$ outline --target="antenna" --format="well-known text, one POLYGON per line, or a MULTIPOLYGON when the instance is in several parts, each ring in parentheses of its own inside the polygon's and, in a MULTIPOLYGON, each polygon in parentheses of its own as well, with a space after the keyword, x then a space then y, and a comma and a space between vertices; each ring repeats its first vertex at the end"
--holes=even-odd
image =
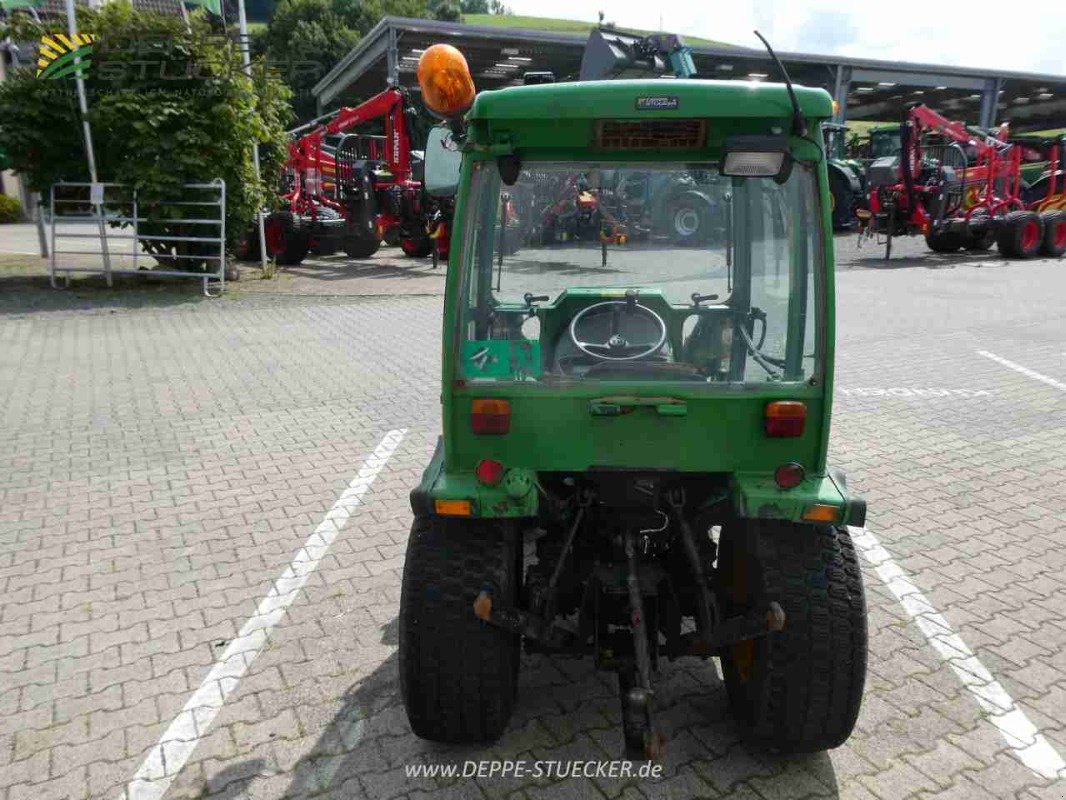
POLYGON ((807 137, 806 123, 800 109, 789 74, 781 61, 776 55, 769 43, 757 29, 755 34, 763 44, 782 75, 786 86, 793 109, 793 128, 795 133, 801 137, 807 137))

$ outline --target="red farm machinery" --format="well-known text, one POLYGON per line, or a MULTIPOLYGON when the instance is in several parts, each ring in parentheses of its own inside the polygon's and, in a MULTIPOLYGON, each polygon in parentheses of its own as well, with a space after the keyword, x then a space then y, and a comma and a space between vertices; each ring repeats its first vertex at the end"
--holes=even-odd
POLYGON ((410 106, 404 89, 390 88, 357 106, 342 108, 294 130, 282 176, 282 208, 267 216, 265 231, 267 255, 283 265, 299 264, 309 251, 324 256, 342 250, 351 258, 369 258, 383 243, 400 246, 406 256, 447 255, 447 230, 432 236, 426 227, 435 215, 434 202, 423 190, 421 153, 411 149, 411 119, 416 113, 410 106), (371 135, 355 131, 381 119, 384 123, 384 135, 371 135))
POLYGON ((885 245, 885 258, 890 256, 893 236, 924 234, 930 250, 947 254, 961 249, 983 251, 995 244, 1004 257, 1061 256, 1066 250, 1066 189, 1062 171, 1065 137, 1041 142, 1050 165, 1044 177, 1030 185, 1021 179, 1022 148, 1008 139, 1006 126, 993 135, 947 119, 923 104, 910 109, 900 129, 900 154, 874 160, 867 171, 868 208, 859 211, 860 235, 875 236, 885 245))

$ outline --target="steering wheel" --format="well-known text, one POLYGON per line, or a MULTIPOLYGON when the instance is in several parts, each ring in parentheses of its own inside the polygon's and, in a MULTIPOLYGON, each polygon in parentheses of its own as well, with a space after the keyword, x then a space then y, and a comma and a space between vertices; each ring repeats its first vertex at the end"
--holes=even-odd
POLYGON ((667 325, 657 313, 633 300, 605 301, 588 306, 577 313, 572 319, 569 326, 569 335, 574 345, 583 353, 597 360, 610 361, 627 361, 640 359, 653 354, 663 346, 667 336, 667 325), (630 343, 620 331, 622 314, 637 313, 651 319, 659 331, 657 339, 652 342, 630 343), (584 341, 577 331, 582 322, 595 316, 611 313, 610 335, 606 342, 598 343, 584 341))

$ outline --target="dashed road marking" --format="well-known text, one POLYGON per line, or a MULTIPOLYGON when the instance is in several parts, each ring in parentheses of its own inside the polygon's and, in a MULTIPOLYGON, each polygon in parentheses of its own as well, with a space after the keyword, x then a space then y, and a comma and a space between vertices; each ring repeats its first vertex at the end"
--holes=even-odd
POLYGON ((1066 384, 1011 361, 988 351, 978 350, 978 354, 1035 380, 1039 381, 1059 390, 1066 392, 1066 384))
POLYGON ((871 532, 865 529, 850 527, 853 541, 884 583, 893 593, 941 658, 946 661, 985 712, 1021 761, 1035 773, 1047 779, 1066 778, 1066 762, 1017 705, 968 646, 954 631, 942 615, 938 613, 925 596, 896 563, 871 532))
POLYGON ((327 514, 259 605, 255 614, 250 617, 153 748, 149 752, 120 797, 126 800, 156 800, 162 798, 210 727, 226 700, 267 642, 271 631, 281 620, 342 529, 381 470, 393 454, 406 433, 406 428, 388 432, 327 514))

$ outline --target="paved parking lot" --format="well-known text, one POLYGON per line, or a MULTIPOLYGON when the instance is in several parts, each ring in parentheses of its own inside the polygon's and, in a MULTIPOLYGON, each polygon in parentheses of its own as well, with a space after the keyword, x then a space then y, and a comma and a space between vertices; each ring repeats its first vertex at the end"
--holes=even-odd
MULTIPOLYGON (((440 277, 419 277, 425 292, 381 291, 381 279, 345 273, 343 297, 239 294, 236 300, 194 302, 162 294, 143 304, 41 303, 28 312, 11 294, 0 300, 0 781, 3 800, 97 797, 240 798, 690 798, 1063 798, 1066 774, 1051 778, 1066 751, 1066 325, 1066 263, 927 256, 915 245, 887 266, 839 241, 837 394, 831 454, 870 504, 866 573, 872 644, 867 692, 856 733, 841 749, 784 759, 745 748, 727 712, 724 688, 713 663, 667 665, 659 682, 662 723, 670 735, 662 780, 411 777, 410 766, 495 758, 610 759, 622 751, 614 678, 593 673, 589 663, 526 657, 518 706, 507 735, 490 749, 443 748, 412 737, 400 704, 396 667, 399 580, 410 515, 406 497, 430 455, 438 430, 440 277)), ((386 259, 365 269, 399 271, 386 259)))

